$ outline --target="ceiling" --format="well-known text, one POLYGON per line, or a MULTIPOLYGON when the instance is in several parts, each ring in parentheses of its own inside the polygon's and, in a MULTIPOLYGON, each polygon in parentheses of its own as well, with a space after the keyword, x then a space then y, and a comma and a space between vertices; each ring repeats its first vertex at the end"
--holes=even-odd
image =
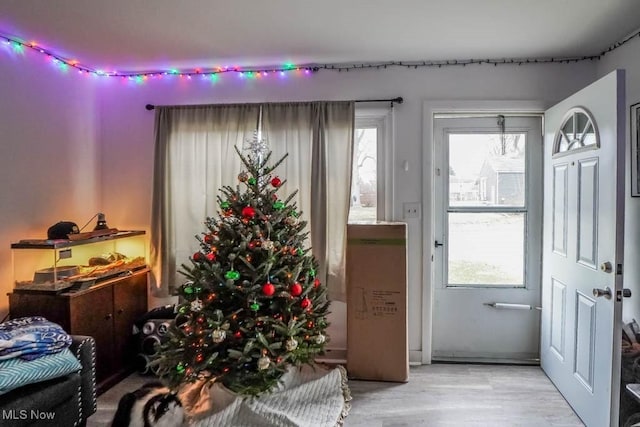
POLYGON ((640 28, 640 0, 266 0, 0 0, 0 34, 39 44, 54 53, 94 69, 128 71, 205 68, 223 66, 259 67, 285 64, 368 63, 382 61, 428 61, 482 59, 574 57, 596 55, 640 28))

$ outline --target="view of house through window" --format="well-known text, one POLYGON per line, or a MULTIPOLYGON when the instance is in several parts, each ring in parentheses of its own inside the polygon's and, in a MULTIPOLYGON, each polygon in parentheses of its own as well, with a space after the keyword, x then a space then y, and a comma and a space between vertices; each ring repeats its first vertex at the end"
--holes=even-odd
POLYGON ((353 165, 351 193, 351 201, 348 222, 365 221, 375 221, 377 218, 377 199, 378 195, 377 186, 377 165, 378 127, 362 127, 356 126, 354 138, 353 165))
POLYGON ((449 286, 477 284, 524 286, 524 266, 526 206, 525 199, 525 134, 514 133, 500 134, 462 134, 449 134, 448 146, 449 170, 447 225, 449 236, 447 273, 449 286))

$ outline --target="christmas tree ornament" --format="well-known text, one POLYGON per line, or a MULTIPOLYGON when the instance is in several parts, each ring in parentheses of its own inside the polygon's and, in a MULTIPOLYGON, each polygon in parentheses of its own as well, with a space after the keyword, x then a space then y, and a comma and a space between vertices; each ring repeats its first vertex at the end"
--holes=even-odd
POLYGON ((321 285, 321 281, 317 278, 315 279, 314 280, 314 287, 316 288, 320 286, 321 285))
POLYGON ((309 274, 311 277, 315 277, 316 273, 316 270, 312 268, 309 270, 309 274))
POLYGON ((192 311, 198 312, 203 309, 203 304, 201 300, 199 299, 195 299, 195 300, 191 302, 190 306, 192 311))
POLYGON ((265 356, 263 356, 258 359, 257 366, 259 370, 265 370, 269 367, 270 363, 271 362, 269 358, 265 356))
POLYGON ((247 206, 242 209, 242 216, 246 218, 252 218, 255 216, 256 212, 254 208, 250 206, 247 206))
POLYGON ((310 299, 308 298, 304 298, 301 302, 300 304, 302 308, 306 308, 305 309, 310 307, 312 303, 310 299))
POLYGON ((204 242, 208 244, 212 244, 214 241, 215 240, 213 235, 209 234, 205 234, 204 237, 204 242))
POLYGON ((224 341, 226 337, 226 331, 222 329, 218 328, 211 333, 212 341, 217 344, 218 344, 224 341))
POLYGON ((271 181, 271 185, 276 188, 278 188, 282 183, 282 182, 279 177, 275 176, 271 181))
POLYGON ((230 203, 228 201, 224 201, 220 203, 220 207, 225 210, 229 208, 230 207, 230 203))
POLYGON ((298 346, 298 343, 294 338, 290 338, 292 339, 287 340, 285 346, 287 350, 287 351, 291 351, 295 350, 298 346))
POLYGON ((320 334, 319 334, 313 338, 316 344, 322 344, 326 341, 326 337, 324 335, 320 334))
POLYGON ((249 178, 247 182, 251 185, 255 185, 257 182, 258 181, 254 178, 253 177, 249 178))
POLYGON ((285 203, 283 201, 279 200, 277 200, 277 201, 273 203, 273 208, 277 210, 281 210, 285 207, 285 203))
POLYGON ((290 226, 294 226, 298 223, 298 219, 294 217, 288 217, 285 219, 285 223, 290 226))
POLYGON ((267 296, 272 296, 275 292, 275 286, 271 283, 268 282, 263 285, 262 290, 263 294, 267 296))
POLYGON ((228 279, 232 280, 236 280, 240 277, 240 273, 239 272, 234 270, 230 270, 225 273, 225 278, 228 279))
POLYGON ((258 311, 260 307, 260 304, 256 302, 254 302, 250 305, 250 309, 253 311, 258 311))
POLYGON ((184 364, 181 362, 176 365, 176 371, 179 373, 183 373, 185 370, 184 364))
POLYGON ((202 261, 204 257, 202 253, 200 252, 196 252, 192 255, 192 259, 197 262, 202 261))
POLYGON ((248 178, 248 174, 244 171, 238 175, 238 180, 241 182, 246 182, 248 178))
POLYGON ((214 262, 216 258, 216 256, 214 252, 210 252, 206 255, 206 259, 211 262, 214 262))
POLYGON ((242 338, 242 332, 238 330, 234 334, 234 338, 238 339, 242 338))
POLYGON ((301 284, 297 282, 295 282, 295 283, 291 285, 290 292, 291 295, 294 296, 298 296, 302 294, 303 288, 301 284))

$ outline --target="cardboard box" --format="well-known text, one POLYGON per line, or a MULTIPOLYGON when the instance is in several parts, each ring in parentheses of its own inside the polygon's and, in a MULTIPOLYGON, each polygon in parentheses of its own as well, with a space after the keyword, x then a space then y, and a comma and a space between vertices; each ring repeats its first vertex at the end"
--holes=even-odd
POLYGON ((369 380, 407 382, 409 375, 407 290, 407 243, 406 224, 400 223, 379 222, 366 224, 348 224, 347 229, 346 272, 347 284, 347 370, 350 378, 369 380))

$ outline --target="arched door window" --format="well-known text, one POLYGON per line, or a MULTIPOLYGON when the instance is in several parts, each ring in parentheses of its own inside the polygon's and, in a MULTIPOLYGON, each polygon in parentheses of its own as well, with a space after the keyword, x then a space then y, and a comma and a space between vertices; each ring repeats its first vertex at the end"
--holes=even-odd
POLYGON ((567 112, 557 133, 555 139, 553 153, 554 157, 578 150, 598 149, 600 145, 599 137, 596 124, 590 112, 581 107, 574 107, 567 112))

